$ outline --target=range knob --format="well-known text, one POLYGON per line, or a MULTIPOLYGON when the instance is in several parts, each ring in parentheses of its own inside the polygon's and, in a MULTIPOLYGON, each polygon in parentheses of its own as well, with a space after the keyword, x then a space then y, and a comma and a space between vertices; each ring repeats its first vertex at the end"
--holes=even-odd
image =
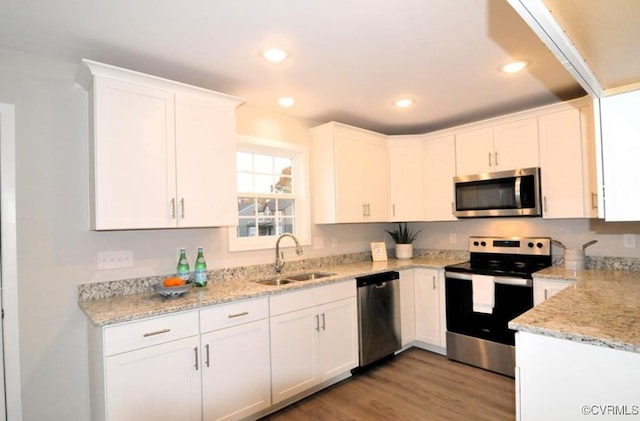
POLYGON ((529 248, 533 248, 534 247, 534 243, 533 242, 529 242, 528 245, 529 248))
POLYGON ((473 244, 473 245, 477 247, 479 244, 479 242, 478 241, 474 241, 473 244))
POLYGON ((543 248, 543 244, 540 242, 539 242, 536 244, 537 248, 541 249, 539 248, 543 248))
POLYGON ((486 242, 485 241, 481 241, 481 246, 484 247, 486 246, 486 242))

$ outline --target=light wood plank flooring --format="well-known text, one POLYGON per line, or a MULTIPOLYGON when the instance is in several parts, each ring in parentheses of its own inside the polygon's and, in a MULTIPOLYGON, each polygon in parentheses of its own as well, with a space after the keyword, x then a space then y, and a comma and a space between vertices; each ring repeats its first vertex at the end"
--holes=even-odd
POLYGON ((497 374, 448 360, 443 356, 412 347, 385 364, 353 377, 307 398, 267 417, 263 420, 279 421, 296 420, 328 420, 332 421, 349 420, 481 420, 494 421, 515 419, 515 392, 513 379, 497 374))

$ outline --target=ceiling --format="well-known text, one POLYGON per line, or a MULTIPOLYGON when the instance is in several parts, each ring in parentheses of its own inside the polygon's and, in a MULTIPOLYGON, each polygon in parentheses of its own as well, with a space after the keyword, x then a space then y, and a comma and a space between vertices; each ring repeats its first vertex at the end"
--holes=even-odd
POLYGON ((0 46, 54 58, 78 62, 86 58, 243 97, 251 105, 277 109, 276 99, 284 95, 296 97, 296 105, 281 112, 318 122, 335 120, 387 134, 421 133, 581 96, 585 93, 553 55, 504 0, 404 0, 397 2, 385 0, 182 0, 3 0, 0 16, 0 46), (262 49, 273 44, 290 52, 290 58, 277 66, 267 62, 259 55, 262 49), (516 58, 530 59, 531 65, 521 74, 509 75, 499 71, 500 66, 516 58), (398 111, 391 102, 404 95, 416 99, 414 107, 398 111))
POLYGON ((612 90, 640 82, 640 1, 634 0, 543 0, 546 6, 571 40, 604 90, 612 90))

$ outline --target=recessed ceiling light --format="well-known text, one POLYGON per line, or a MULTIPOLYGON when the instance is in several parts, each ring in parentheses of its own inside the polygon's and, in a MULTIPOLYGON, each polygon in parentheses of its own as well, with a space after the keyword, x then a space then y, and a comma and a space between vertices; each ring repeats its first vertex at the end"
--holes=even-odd
POLYGON ((292 107, 295 103, 295 99, 292 97, 282 97, 278 99, 278 101, 279 105, 283 107, 288 108, 292 107))
POLYGON ((263 57, 267 60, 273 63, 280 63, 284 61, 288 57, 288 53, 282 49, 276 48, 268 48, 263 51, 263 57))
POLYGON ((521 71, 528 66, 529 62, 530 61, 524 60, 518 60, 505 65, 501 68, 502 71, 506 73, 516 73, 521 71))
POLYGON ((409 98, 403 98, 395 101, 394 100, 394 105, 399 108, 407 108, 413 105, 415 102, 413 99, 409 98))

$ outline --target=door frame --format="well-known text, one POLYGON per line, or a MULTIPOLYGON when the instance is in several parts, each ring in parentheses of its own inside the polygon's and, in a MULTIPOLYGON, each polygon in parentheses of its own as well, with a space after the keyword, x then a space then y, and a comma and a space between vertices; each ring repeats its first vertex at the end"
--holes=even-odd
MULTIPOLYGON (((4 377, 6 412, 6 421, 17 421, 22 419, 22 411, 19 334, 17 246, 16 201, 15 105, 0 103, 0 214, 1 256, 2 305, 4 310, 3 329, 3 339, 0 343, 4 345, 4 377)), ((0 420, 5 419, 5 414, 0 414, 0 420)))

